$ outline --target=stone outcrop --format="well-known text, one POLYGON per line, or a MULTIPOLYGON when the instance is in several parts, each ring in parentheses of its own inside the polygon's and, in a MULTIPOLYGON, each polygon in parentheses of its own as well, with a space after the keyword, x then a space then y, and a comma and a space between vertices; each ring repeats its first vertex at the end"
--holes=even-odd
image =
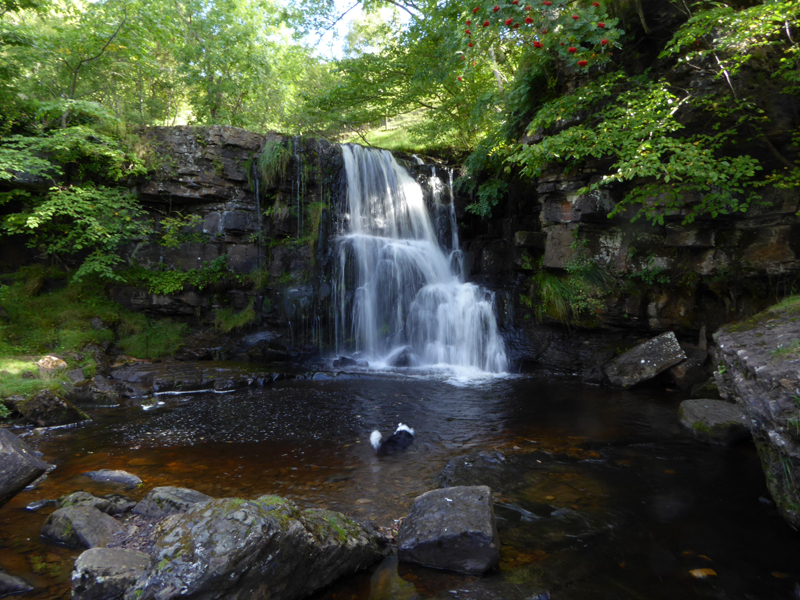
POLYGON ((233 600, 240 599, 299 600, 342 576, 364 568, 386 554, 388 541, 379 533, 338 513, 318 509, 300 510, 293 503, 275 496, 265 496, 254 500, 220 499, 197 504, 184 513, 168 517, 162 522, 148 568, 125 593, 125 600, 165 600, 184 597, 233 600))
POLYGON ((195 490, 184 488, 166 486, 153 488, 133 509, 134 513, 148 517, 161 519, 167 516, 184 512, 198 503, 211 500, 213 498, 195 490))
POLYGON ((400 560, 437 568, 447 569, 470 574, 481 574, 499 564, 500 542, 494 515, 490 488, 486 486, 463 486, 434 490, 421 495, 416 498, 409 514, 403 521, 398 532, 398 555, 400 560))
POLYGON ((686 355, 680 346, 673 332, 668 332, 640 344, 620 356, 604 366, 604 373, 609 383, 615 387, 629 387, 650 379, 673 366, 687 359, 686 355))
POLYGON ((63 496, 56 501, 57 508, 65 508, 71 506, 89 506, 109 515, 120 515, 133 509, 136 505, 136 503, 122 495, 114 494, 110 494, 102 497, 98 497, 84 491, 78 491, 63 496))
POLYGON ((727 445, 750 438, 750 433, 744 421, 744 415, 741 409, 731 402, 711 399, 694 399, 681 402, 679 409, 679 417, 681 424, 689 430, 694 437, 702 441, 727 445))
POLYGON ((114 518, 91 506, 78 505, 58 509, 51 514, 45 522, 41 534, 46 540, 70 547, 77 548, 90 548, 106 546, 110 542, 113 535, 124 530, 123 526, 114 518))
POLYGON ((0 428, 0 508, 38 477, 47 471, 50 466, 40 458, 29 445, 6 429, 0 428))
POLYGON ((785 307, 779 306, 740 323, 721 328, 714 336, 719 349, 720 367, 716 374, 721 396, 730 401, 735 401, 744 413, 746 422, 751 431, 764 470, 769 491, 784 518, 796 527, 800 526, 800 401, 800 307, 796 304, 785 307))
POLYGON ((13 403, 15 408, 28 422, 40 427, 60 426, 84 421, 89 419, 88 415, 57 394, 45 388, 33 397, 13 403))
POLYGON ((126 590, 133 584, 137 576, 144 572, 150 561, 149 555, 138 551, 115 548, 92 548, 82 553, 76 561, 71 576, 73 600, 113 600, 121 598, 126 590))

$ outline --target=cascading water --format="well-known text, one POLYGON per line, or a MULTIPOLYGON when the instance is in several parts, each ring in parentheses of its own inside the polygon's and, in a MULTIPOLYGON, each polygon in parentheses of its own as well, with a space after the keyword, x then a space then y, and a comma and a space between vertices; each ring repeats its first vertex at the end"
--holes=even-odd
POLYGON ((355 351, 374 361, 397 366, 447 365, 500 373, 506 369, 506 355, 494 312, 493 294, 476 285, 460 281, 460 253, 455 229, 451 230, 449 249, 443 250, 424 202, 422 189, 388 152, 368 149, 353 145, 343 145, 342 149, 347 177, 347 213, 342 215, 338 239, 338 263, 336 267, 334 301, 337 353, 355 351), (459 268, 453 269, 454 258, 459 268))

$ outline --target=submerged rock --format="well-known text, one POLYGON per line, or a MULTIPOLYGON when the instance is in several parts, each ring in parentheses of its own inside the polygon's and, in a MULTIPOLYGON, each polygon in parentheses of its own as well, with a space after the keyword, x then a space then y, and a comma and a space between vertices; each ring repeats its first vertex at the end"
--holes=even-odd
POLYGON ((57 426, 81 422, 90 419, 88 415, 74 406, 68 401, 49 390, 45 389, 29 399, 15 403, 16 410, 20 412, 27 421, 39 427, 46 427, 57 426))
POLYGON ((22 594, 26 593, 34 589, 34 588, 21 578, 9 574, 0 569, 0 598, 7 596, 22 594))
POLYGON ((171 487, 166 486, 153 488, 133 509, 134 513, 153 518, 163 518, 167 516, 184 512, 199 502, 205 502, 214 498, 189 488, 171 487))
POLYGON ((681 348, 673 332, 667 332, 638 345, 609 363, 603 369, 608 382, 615 387, 629 387, 650 379, 673 366, 686 360, 687 356, 681 348))
POLYGON ((319 509, 301 510, 287 500, 274 496, 264 496, 255 500, 221 499, 195 505, 183 514, 169 517, 162 523, 149 567, 125 594, 125 600, 167 600, 181 597, 234 600, 298 600, 329 584, 340 577, 364 568, 380 558, 387 552, 387 539, 373 529, 337 513, 319 509))
POLYGON ((481 574, 499 564, 500 542, 495 520, 490 488, 486 486, 466 486, 434 490, 417 497, 407 518, 403 521, 398 533, 398 554, 400 560, 437 568, 448 569, 464 573, 481 574))
POLYGON ((29 445, 6 429, 0 429, 0 506, 2 506, 48 469, 49 465, 36 455, 29 445))
POLYGON ((121 485, 125 487, 132 488, 142 484, 142 480, 137 476, 126 471, 120 470, 101 469, 100 470, 83 473, 83 475, 97 482, 121 485))
POLYGON ((692 432, 695 438, 704 441, 720 444, 730 444, 750 438, 750 433, 744 422, 744 415, 741 409, 734 404, 720 400, 703 399, 684 400, 679 406, 679 416, 681 424, 692 432))
POLYGON ((71 506, 57 510, 50 515, 43 526, 41 534, 44 539, 70 547, 83 548, 103 547, 109 543, 113 535, 124 530, 123 526, 115 519, 91 506, 71 506))
POLYGON ((147 554, 133 550, 114 548, 92 548, 82 553, 76 561, 71 575, 73 600, 111 600, 121 598, 127 588, 133 584, 137 576, 143 572, 149 564, 150 558, 147 554))
POLYGON ((85 491, 78 491, 61 497, 57 501, 57 508, 65 508, 69 506, 90 506, 95 508, 106 514, 113 515, 121 514, 129 511, 135 507, 136 503, 122 495, 114 494, 107 495, 103 497, 97 497, 85 491))

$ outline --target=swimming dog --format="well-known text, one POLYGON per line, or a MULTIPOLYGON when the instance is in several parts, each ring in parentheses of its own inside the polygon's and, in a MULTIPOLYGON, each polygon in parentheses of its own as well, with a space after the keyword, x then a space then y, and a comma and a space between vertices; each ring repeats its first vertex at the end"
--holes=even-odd
POLYGON ((377 430, 373 431, 370 436, 370 442, 378 455, 383 456, 391 455, 406 449, 414 442, 414 429, 400 422, 395 433, 382 442, 382 434, 377 430))

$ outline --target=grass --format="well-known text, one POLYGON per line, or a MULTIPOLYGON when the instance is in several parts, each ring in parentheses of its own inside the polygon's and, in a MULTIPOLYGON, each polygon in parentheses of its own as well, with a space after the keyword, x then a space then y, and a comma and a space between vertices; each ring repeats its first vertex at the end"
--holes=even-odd
POLYGON ((254 301, 252 298, 247 307, 238 312, 231 308, 218 309, 215 314, 214 323, 215 329, 219 330, 225 333, 242 328, 252 323, 256 320, 257 316, 254 306, 254 301))
POLYGON ((256 167, 266 187, 270 187, 278 183, 285 173, 291 158, 291 153, 282 142, 274 141, 267 141, 261 153, 256 159, 256 167))
POLYGON ((130 314, 125 321, 118 329, 123 334, 117 342, 118 346, 128 355, 136 358, 153 359, 171 355, 178 351, 183 344, 187 331, 187 325, 173 321, 169 319, 152 320, 141 314, 130 314))

